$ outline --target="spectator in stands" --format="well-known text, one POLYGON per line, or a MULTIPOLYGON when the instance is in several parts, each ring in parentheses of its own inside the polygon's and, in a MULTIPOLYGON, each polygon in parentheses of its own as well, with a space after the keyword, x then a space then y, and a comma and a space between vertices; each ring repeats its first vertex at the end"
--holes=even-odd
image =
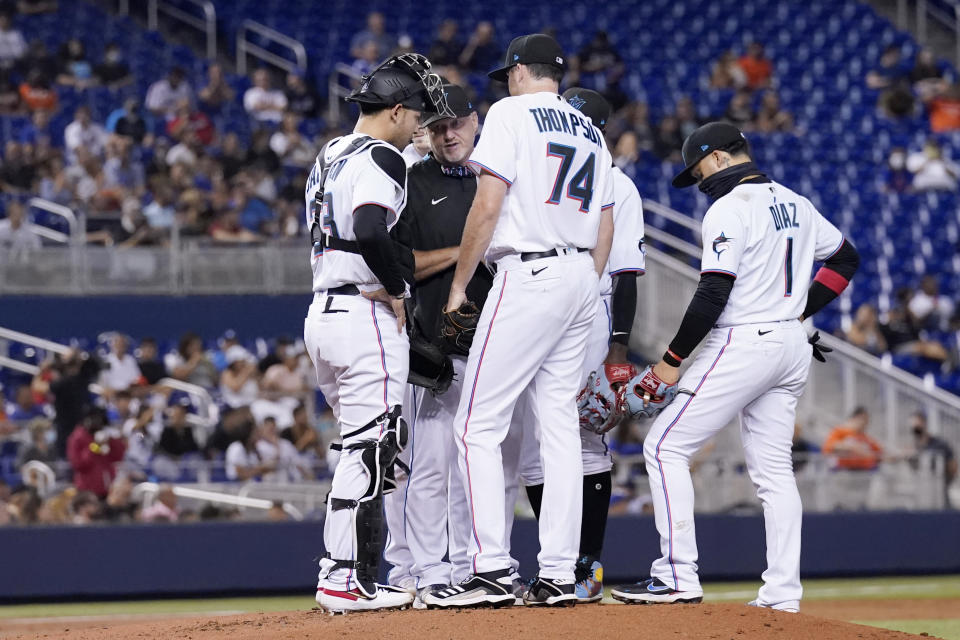
POLYGON ((52 112, 57 108, 58 96, 51 86, 49 80, 41 71, 34 69, 29 72, 19 88, 19 96, 23 105, 31 112, 52 112))
POLYGON ((123 50, 117 42, 110 42, 105 49, 102 62, 94 67, 94 75, 99 83, 112 89, 116 89, 131 84, 134 80, 128 65, 124 60, 123 50))
POLYGON ((233 199, 239 222, 242 227, 253 233, 270 236, 276 231, 273 211, 268 202, 256 192, 257 186, 255 182, 254 172, 245 171, 237 175, 234 180, 233 199))
POLYGON ((439 67, 457 65, 459 55, 463 48, 463 44, 458 37, 458 23, 450 17, 441 22, 436 37, 431 44, 427 56, 431 63, 439 67))
POLYGON ((285 395, 296 395, 312 390, 305 377, 302 357, 303 353, 302 348, 287 348, 282 362, 271 366, 264 374, 262 385, 263 390, 267 392, 274 392, 285 395))
POLYGON ((628 104, 622 112, 626 120, 626 127, 635 135, 637 148, 645 150, 652 150, 654 143, 655 131, 650 122, 649 107, 647 103, 640 102, 628 104))
POLYGON ((56 80, 58 84, 75 87, 79 89, 84 89, 97 83, 93 73, 93 67, 88 59, 84 43, 79 38, 70 38, 60 48, 58 53, 59 63, 58 73, 56 80))
POLYGON ((230 180, 243 168, 246 163, 246 150, 242 147, 239 136, 234 132, 229 132, 223 138, 218 158, 219 163, 223 171, 223 176, 225 180, 230 180))
POLYGON ((89 491, 98 497, 105 498, 110 484, 116 475, 116 464, 123 459, 126 448, 126 444, 120 433, 113 429, 106 429, 106 412, 98 407, 90 407, 86 411, 83 421, 75 428, 69 439, 67 446, 68 451, 67 455, 74 473, 74 484, 79 491, 89 491))
POLYGON ((948 353, 945 347, 937 341, 921 337, 919 326, 909 309, 909 303, 913 296, 911 290, 904 288, 896 292, 896 304, 886 313, 886 317, 881 324, 881 330, 890 350, 895 353, 914 355, 933 360, 943 361, 948 359, 948 353))
POLYGON ((136 145, 151 146, 153 139, 153 130, 154 124, 152 116, 148 113, 142 111, 139 101, 136 97, 129 97, 124 100, 124 106, 111 112, 107 119, 105 128, 109 133, 132 140, 136 145))
POLYGON ((122 473, 117 476, 111 485, 106 499, 102 507, 102 519, 112 523, 125 523, 133 521, 138 505, 132 499, 134 485, 128 474, 122 473))
POLYGON ((216 63, 210 65, 207 71, 207 84, 198 92, 198 98, 202 109, 213 116, 220 113, 224 105, 231 103, 235 97, 235 92, 226 80, 225 74, 220 64, 216 63))
POLYGON ((314 88, 308 84, 302 71, 294 70, 287 74, 286 79, 285 94, 287 101, 287 110, 298 115, 299 117, 312 119, 319 116, 320 108, 320 99, 314 88))
POLYGON ((761 89, 770 86, 773 69, 772 62, 765 56, 764 47, 761 43, 753 42, 748 47, 746 54, 738 60, 738 64, 743 71, 746 77, 746 86, 752 90, 761 89))
POLYGON ((68 154, 68 162, 77 163, 77 149, 83 147, 91 156, 102 157, 107 137, 106 132, 102 126, 92 121, 90 109, 86 105, 76 108, 74 120, 64 129, 64 141, 68 154))
POLYGON ((26 463, 32 461, 38 461, 49 465, 54 463, 58 460, 54 445, 56 435, 51 422, 45 418, 38 417, 30 421, 27 425, 27 430, 29 434, 29 444, 21 449, 17 457, 16 468, 20 469, 26 463))
POLYGON ((946 331, 955 309, 955 305, 951 298, 939 293, 939 283, 937 277, 933 275, 927 275, 922 278, 920 286, 909 301, 908 308, 912 316, 922 329, 946 331))
MULTIPOLYGON (((582 48, 570 62, 574 74, 569 83, 593 88, 607 96, 609 88, 617 86, 624 74, 625 66, 622 57, 610 41, 607 31, 599 30, 594 33, 593 39, 582 48)), ((621 107, 624 103, 611 102, 614 109, 621 107)))
POLYGON ((186 98, 193 101, 193 92, 189 84, 185 79, 186 75, 183 69, 179 67, 173 67, 166 77, 153 83, 148 89, 145 101, 146 108, 156 116, 171 120, 175 115, 176 108, 180 100, 186 98))
POLYGON ((145 337, 141 339, 139 347, 137 351, 138 365, 143 376, 147 384, 154 385, 161 379, 168 376, 163 362, 158 356, 158 350, 156 340, 152 337, 145 337))
POLYGON ((145 171, 142 163, 132 157, 131 152, 132 143, 126 138, 115 137, 106 144, 107 159, 103 167, 104 181, 103 185, 105 189, 114 191, 114 197, 121 201, 130 194, 141 198, 145 192, 145 171))
POLYGON ((299 121, 298 116, 290 111, 284 114, 280 128, 271 136, 269 144, 271 150, 278 156, 285 167, 302 168, 313 166, 318 150, 298 129, 299 121))
POLYGON ((188 332, 181 337, 177 351, 166 356, 164 364, 172 377, 209 389, 213 389, 218 385, 219 376, 215 367, 204 352, 202 340, 196 333, 188 332))
POLYGON ((261 460, 268 464, 272 463, 275 467, 275 471, 265 475, 263 480, 283 483, 301 481, 313 475, 308 465, 304 464, 295 446, 290 442, 279 435, 276 419, 268 415, 263 421, 260 427, 260 437, 257 443, 257 450, 261 460))
POLYGON ((675 163, 681 161, 681 150, 684 139, 680 132, 679 125, 676 117, 672 115, 667 115, 661 121, 658 127, 654 144, 653 153, 662 160, 675 163))
POLYGON ((293 416, 293 424, 282 431, 281 436, 295 446, 296 450, 302 454, 311 453, 319 453, 322 445, 317 432, 310 423, 308 413, 305 405, 301 403, 294 409, 293 416))
MULTIPOLYGON (((265 129, 259 129, 253 133, 250 146, 245 157, 244 168, 249 170, 262 172, 268 176, 277 172, 281 166, 280 161, 277 155, 270 147, 270 132, 265 129)), ((256 191, 260 192, 259 185, 256 191)), ((267 197, 267 199, 272 199, 272 197, 267 197)))
POLYGON ((20 30, 14 27, 11 12, 4 10, 0 12, 0 69, 9 70, 14 68, 27 52, 27 45, 20 30))
POLYGON ((682 138, 685 139, 703 123, 697 115, 695 106, 692 99, 688 96, 683 96, 678 101, 676 105, 675 116, 679 129, 682 138))
MULTIPOLYGON (((919 411, 910 416, 910 428, 913 435, 914 452, 917 457, 927 453, 933 459, 940 458, 935 463, 943 465, 945 505, 950 508, 949 490, 950 485, 956 477, 958 472, 958 464, 954 451, 947 442, 940 438, 931 435, 928 430, 926 413, 919 411)), ((919 461, 915 459, 913 463, 914 467, 918 467, 919 461)))
POLYGON ((128 447, 125 456, 125 463, 127 467, 142 472, 146 470, 150 464, 157 442, 155 435, 161 425, 157 425, 155 421, 156 413, 155 408, 144 402, 139 408, 135 417, 126 421, 121 428, 123 434, 127 439, 128 447))
POLYGON ((8 518, 8 522, 15 524, 33 524, 37 523, 40 509, 42 505, 42 501, 37 490, 33 487, 24 485, 18 488, 11 493, 7 502, 7 506, 6 510, 8 518))
POLYGON ((29 154, 31 147, 27 145, 22 145, 10 139, 4 147, 4 161, 0 171, 0 182, 7 192, 18 193, 27 193, 32 189, 36 175, 36 166, 31 160, 29 154))
POLYGON ((270 73, 265 69, 259 69, 253 73, 253 86, 246 91, 243 98, 244 109, 255 121, 276 124, 282 119, 283 112, 287 105, 286 95, 281 91, 272 87, 270 73))
POLYGON ((836 457, 835 467, 838 469, 859 471, 875 469, 883 457, 883 448, 874 439, 867 435, 866 431, 869 425, 869 413, 865 407, 857 407, 847 421, 833 428, 823 444, 822 452, 836 457))
POLYGON ((23 107, 20 94, 17 87, 13 82, 8 72, 0 71, 0 115, 18 115, 22 113, 23 107))
POLYGON ((7 205, 7 218, 0 220, 0 247, 5 251, 11 251, 24 252, 40 248, 41 244, 40 238, 33 230, 33 224, 25 220, 25 211, 23 205, 16 201, 10 201, 7 205))
POLYGON ((392 52, 396 45, 396 40, 385 31, 385 23, 383 15, 378 12, 372 12, 367 15, 366 28, 353 36, 350 45, 350 53, 352 57, 357 58, 361 57, 360 52, 368 43, 373 42, 376 46, 376 53, 378 60, 383 60, 392 52))
POLYGON ((793 131, 794 125, 793 115, 782 109, 779 96, 775 90, 767 90, 763 94, 760 107, 754 119, 753 126, 756 130, 765 133, 784 132, 788 133, 793 131))
MULTIPOLYGON (((369 75, 377 66, 381 60, 376 42, 369 41, 359 49, 360 55, 354 59, 351 64, 351 68, 354 74, 358 76, 369 75)), ((359 80, 353 80, 351 84, 355 89, 359 84, 359 80)))
POLYGON ((153 200, 143 208, 143 213, 151 229, 169 229, 174 225, 175 221, 174 195, 168 180, 154 182, 152 194, 153 200))
POLYGON ((164 420, 164 427, 157 445, 157 452, 175 460, 187 454, 199 452, 199 448, 195 439, 192 426, 187 419, 191 405, 191 401, 187 395, 181 392, 174 392, 170 397, 164 420))
POLYGON ((221 373, 220 382, 220 389, 223 402, 231 408, 237 408, 249 406, 258 398, 259 388, 257 379, 259 374, 255 361, 248 358, 246 352, 242 348, 227 353, 228 365, 221 373))
POLYGON ((918 191, 933 191, 937 190, 952 191, 957 191, 960 174, 960 167, 949 159, 944 157, 939 143, 931 137, 926 143, 923 150, 909 154, 906 161, 906 167, 913 175, 913 188, 918 191))
POLYGON ((70 524, 79 525, 88 525, 101 519, 102 515, 102 504, 98 498, 106 498, 107 492, 102 495, 98 495, 91 491, 83 490, 78 490, 70 502, 70 514, 71 512, 70 524))
POLYGON ((209 228, 209 233, 214 242, 228 244, 244 244, 262 241, 262 236, 243 227, 240 222, 240 212, 236 209, 232 208, 219 213, 209 228))
POLYGON ((58 69, 57 63, 49 53, 43 40, 36 39, 30 42, 26 54, 22 59, 19 65, 21 75, 25 76, 35 70, 40 72, 49 82, 56 77, 58 69))
POLYGON ((820 447, 804 437, 802 427, 799 422, 795 423, 791 449, 792 464, 794 472, 798 472, 806 466, 809 461, 809 455, 820 452, 820 447))
POLYGON ((847 341, 864 350, 874 355, 881 355, 887 351, 887 343, 879 324, 876 309, 870 303, 863 303, 858 307, 851 325, 845 336, 847 341))
POLYGON ((912 188, 913 176, 906 168, 906 160, 907 156, 906 149, 898 146, 891 149, 888 159, 885 180, 885 186, 888 191, 896 193, 903 193, 908 191, 912 188))
POLYGON ((210 145, 214 142, 215 130, 213 123, 209 117, 201 111, 195 110, 188 98, 181 98, 177 103, 173 120, 168 120, 166 129, 171 138, 178 140, 184 140, 187 134, 191 134, 204 146, 210 145))
POLYGON ((933 51, 928 48, 923 48, 917 55, 914 65, 909 74, 910 83, 921 100, 925 102, 946 90, 948 85, 944 77, 943 71, 937 63, 933 51))
POLYGON ((139 518, 144 522, 168 522, 172 523, 178 521, 180 514, 178 506, 178 500, 172 486, 166 484, 161 486, 158 490, 155 501, 148 507, 142 510, 139 518))
POLYGON ((293 348, 294 343, 293 339, 288 336, 282 335, 277 338, 274 349, 260 360, 258 367, 261 373, 264 373, 273 365, 282 363, 288 350, 293 348))
POLYGON ((129 352, 129 338, 122 334, 116 333, 111 340, 111 350, 104 360, 105 367, 100 376, 100 383, 104 390, 104 395, 108 400, 118 391, 125 391, 138 384, 142 378, 142 374, 135 358, 129 352))
POLYGON ((502 50, 495 40, 494 26, 488 21, 481 21, 477 25, 460 55, 459 60, 460 65, 469 71, 484 73, 495 67, 500 60, 502 50))
POLYGON ((252 420, 244 420, 237 428, 237 440, 233 442, 227 447, 225 455, 226 475, 228 479, 245 481, 262 478, 263 476, 276 470, 276 461, 264 461, 258 451, 257 443, 260 439, 259 430, 252 420))
POLYGON ((14 400, 7 409, 8 420, 21 427, 25 427, 28 423, 38 418, 45 418, 46 416, 42 406, 38 405, 34 400, 32 391, 29 385, 19 385, 14 392, 14 400))
POLYGON ((744 89, 736 92, 732 98, 724 114, 723 119, 735 125, 742 130, 749 130, 754 119, 754 115, 752 107, 752 96, 750 92, 744 89))
POLYGON ((896 86, 903 80, 907 73, 902 61, 900 45, 892 44, 886 47, 881 56, 878 66, 868 72, 866 78, 866 84, 869 89, 882 90, 896 86))
POLYGON ((747 84, 747 75, 738 63, 733 53, 729 50, 723 52, 720 57, 714 65, 711 74, 710 87, 716 89, 739 89, 743 87, 747 84))
POLYGON ((636 136, 633 131, 629 130, 622 134, 618 140, 613 152, 613 161, 616 166, 623 170, 635 163, 639 157, 639 151, 636 136))
POLYGON ((960 128, 960 84, 952 84, 928 103, 928 107, 931 130, 935 133, 954 131, 960 128))
POLYGON ((66 456, 67 442, 68 438, 81 421, 90 405, 89 385, 97 378, 100 370, 100 363, 96 358, 80 351, 71 351, 51 369, 52 378, 50 384, 50 391, 54 399, 54 423, 56 427, 58 452, 61 457, 66 456))

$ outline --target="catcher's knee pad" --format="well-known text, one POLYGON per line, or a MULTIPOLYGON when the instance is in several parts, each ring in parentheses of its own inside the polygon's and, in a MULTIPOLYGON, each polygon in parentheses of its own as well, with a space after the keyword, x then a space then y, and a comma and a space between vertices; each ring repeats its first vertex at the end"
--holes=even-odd
POLYGON ((379 570, 379 563, 384 544, 384 520, 382 495, 372 498, 362 498, 358 500, 343 499, 334 497, 329 498, 332 511, 351 510, 351 531, 353 560, 330 558, 329 552, 326 556, 332 564, 331 569, 342 568, 353 570, 355 580, 360 591, 368 597, 376 597, 376 581, 379 570))
POLYGON ((395 464, 400 464, 397 458, 407 445, 409 434, 408 426, 401 415, 401 409, 398 404, 390 411, 382 414, 359 430, 346 436, 345 439, 354 435, 376 429, 376 438, 369 438, 344 446, 345 450, 359 450, 362 464, 367 473, 368 485, 361 499, 372 499, 396 489, 396 484, 393 468, 395 464))

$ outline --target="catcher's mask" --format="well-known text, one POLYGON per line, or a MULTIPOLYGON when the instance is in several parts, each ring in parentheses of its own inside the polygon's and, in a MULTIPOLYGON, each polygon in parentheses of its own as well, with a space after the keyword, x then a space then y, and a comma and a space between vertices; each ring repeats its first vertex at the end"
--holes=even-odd
POLYGON ((427 58, 414 52, 389 57, 370 73, 362 77, 360 86, 347 97, 348 101, 390 108, 398 104, 410 109, 422 112, 436 113, 446 117, 455 117, 452 109, 448 106, 442 80, 438 75, 430 72, 431 64, 427 58))

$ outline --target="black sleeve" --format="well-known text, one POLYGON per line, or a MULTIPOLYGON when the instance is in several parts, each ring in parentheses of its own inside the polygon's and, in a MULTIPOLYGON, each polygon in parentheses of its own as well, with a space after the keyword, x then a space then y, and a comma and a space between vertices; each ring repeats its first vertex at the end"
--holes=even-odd
POLYGON ((859 254, 850 241, 845 240, 839 249, 826 261, 809 288, 807 301, 803 314, 803 318, 809 318, 820 310, 840 294, 842 290, 851 279, 858 269, 860 259, 859 254), (823 273, 823 280, 834 283, 833 287, 827 286, 820 278, 823 273))
POLYGON ((626 272, 613 276, 613 292, 611 302, 611 321, 612 327, 611 342, 628 345, 636 313, 637 297, 637 272, 626 272))
POLYGON ((682 359, 688 357, 713 327, 723 310, 727 302, 735 281, 733 276, 717 273, 706 273, 701 275, 698 287, 687 309, 677 333, 669 345, 669 351, 682 359))
POLYGON ((401 275, 406 282, 412 283, 416 280, 414 276, 415 270, 415 260, 412 248, 413 241, 409 218, 409 205, 400 216, 390 233, 394 242, 397 259, 401 269, 401 275))
POLYGON ((405 284, 396 246, 387 229, 387 209, 378 205, 368 204, 360 207, 354 211, 354 221, 353 228, 361 256, 391 296, 401 296, 405 290, 405 284))

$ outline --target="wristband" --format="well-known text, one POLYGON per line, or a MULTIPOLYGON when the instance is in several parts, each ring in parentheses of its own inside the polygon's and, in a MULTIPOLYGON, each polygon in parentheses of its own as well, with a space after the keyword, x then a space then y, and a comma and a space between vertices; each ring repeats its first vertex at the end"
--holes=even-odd
POLYGON ((669 349, 667 349, 662 358, 666 363, 674 367, 679 367, 682 362, 683 358, 681 358, 669 349))

